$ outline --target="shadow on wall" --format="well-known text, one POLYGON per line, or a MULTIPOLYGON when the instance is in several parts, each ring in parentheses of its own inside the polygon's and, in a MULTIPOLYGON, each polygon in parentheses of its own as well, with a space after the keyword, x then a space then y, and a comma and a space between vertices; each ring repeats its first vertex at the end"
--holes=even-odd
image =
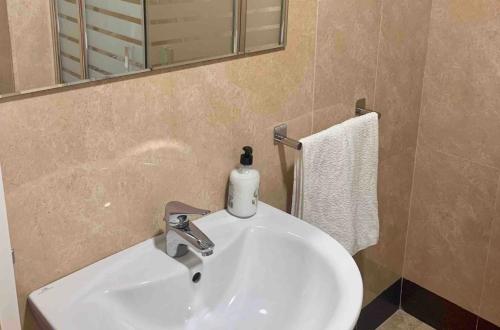
POLYGON ((287 192, 286 201, 286 212, 291 213, 291 209, 293 193, 294 175, 294 168, 287 165, 286 155, 285 150, 285 145, 279 145, 278 148, 280 163, 282 179, 286 186, 286 194, 287 192))

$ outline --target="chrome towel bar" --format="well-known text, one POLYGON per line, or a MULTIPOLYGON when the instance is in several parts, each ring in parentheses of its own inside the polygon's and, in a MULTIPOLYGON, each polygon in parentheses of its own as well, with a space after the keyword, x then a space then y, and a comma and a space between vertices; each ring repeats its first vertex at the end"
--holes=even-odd
MULTIPOLYGON (((296 150, 302 150, 302 142, 298 141, 287 136, 287 124, 281 124, 281 125, 274 127, 274 131, 273 136, 274 144, 282 144, 292 148, 296 150)), ((356 102, 355 111, 355 115, 358 116, 364 115, 373 112, 377 113, 379 120, 381 117, 381 113, 374 111, 366 109, 366 99, 361 99, 356 102)))

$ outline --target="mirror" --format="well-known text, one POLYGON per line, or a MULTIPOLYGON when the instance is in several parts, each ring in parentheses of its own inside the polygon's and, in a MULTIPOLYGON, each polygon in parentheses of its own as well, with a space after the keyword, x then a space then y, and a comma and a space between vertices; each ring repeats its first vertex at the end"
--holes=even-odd
POLYGON ((237 57, 250 53, 284 48, 286 40, 286 20, 287 0, 39 0, 0 0, 0 97, 14 93, 103 79, 133 73, 192 64, 210 60, 237 57))

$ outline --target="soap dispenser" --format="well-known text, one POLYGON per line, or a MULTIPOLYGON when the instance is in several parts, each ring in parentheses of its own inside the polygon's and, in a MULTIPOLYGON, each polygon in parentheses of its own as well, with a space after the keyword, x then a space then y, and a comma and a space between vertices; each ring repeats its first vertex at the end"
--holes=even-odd
POLYGON ((240 165, 238 168, 231 171, 230 177, 227 207, 229 213, 237 217, 244 218, 248 218, 256 214, 258 201, 258 194, 260 179, 260 175, 258 171, 252 168, 253 160, 253 150, 249 145, 242 148, 244 152, 240 158, 240 165))

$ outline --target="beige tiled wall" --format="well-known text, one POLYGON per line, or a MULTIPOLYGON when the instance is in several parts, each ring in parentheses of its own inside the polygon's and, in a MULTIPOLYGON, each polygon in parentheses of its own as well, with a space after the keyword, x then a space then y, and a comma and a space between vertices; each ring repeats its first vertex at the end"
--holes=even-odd
POLYGON ((10 36, 8 22, 8 16, 6 4, 6 0, 0 0, 0 46, 1 44, 0 53, 0 95, 14 92, 15 89, 12 69, 12 58, 10 42, 10 36))
MULTIPOLYGON (((317 132, 352 117, 353 108, 357 100, 361 98, 366 98, 368 107, 373 109, 378 56, 382 0, 343 1, 339 0, 319 0, 316 65, 313 131, 317 132)), ((365 257, 365 253, 360 253, 355 257, 362 274, 364 286, 364 304, 368 303, 400 276, 389 272, 372 258, 365 257)))
POLYGON ((367 105, 382 113, 380 132, 379 200, 381 227, 381 238, 379 244, 358 254, 356 260, 362 272, 365 288, 365 305, 401 277, 410 196, 420 103, 422 79, 424 70, 431 1, 393 0, 334 1, 328 0, 319 0, 319 6, 314 109, 314 131, 320 130, 351 117, 355 101, 360 98, 367 98, 367 105))
POLYGON ((402 272, 405 240, 406 235, 416 140, 421 98, 422 80, 424 69, 431 4, 431 0, 384 0, 382 8, 382 17, 374 108, 382 113, 380 124, 379 200, 381 227, 381 237, 380 244, 363 252, 360 256, 363 266, 370 269, 370 265, 375 264, 375 271, 366 272, 365 278, 375 282, 367 291, 377 294, 400 277, 402 272))
POLYGON ((426 64, 411 210, 404 275, 412 281, 493 322, 500 326, 500 272, 500 256, 499 252, 500 230, 500 192, 499 188, 500 168, 500 51, 500 2, 496 0, 434 0, 433 4, 426 64))
POLYGON ((214 210, 224 207, 227 176, 238 160, 241 146, 249 143, 255 147, 256 165, 262 173, 262 200, 282 209, 289 206, 293 174, 293 151, 273 146, 272 127, 281 122, 289 123, 291 136, 300 138, 351 117, 356 99, 366 97, 369 105, 384 114, 381 121, 380 195, 381 239, 379 245, 356 256, 364 277, 367 302, 401 276, 413 163, 430 6, 430 1, 363 0, 357 1, 331 0, 290 0, 288 45, 285 51, 185 70, 0 104, 0 160, 3 169, 11 234, 17 258, 16 267, 17 284, 22 309, 30 291, 106 256, 152 236, 160 230, 163 206, 166 201, 176 199, 214 210))

